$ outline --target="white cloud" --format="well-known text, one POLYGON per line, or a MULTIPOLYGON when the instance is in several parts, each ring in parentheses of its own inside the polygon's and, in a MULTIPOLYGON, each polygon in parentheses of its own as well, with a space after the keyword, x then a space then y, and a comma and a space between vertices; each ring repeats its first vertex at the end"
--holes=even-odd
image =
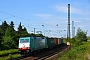
MULTIPOLYGON (((55 6, 55 9, 58 11, 66 13, 68 12, 68 6, 55 6)), ((70 12, 74 14, 83 14, 83 11, 80 9, 74 7, 70 7, 70 12)))
POLYGON ((71 13, 78 14, 83 14, 83 11, 82 10, 77 8, 71 7, 71 13))
POLYGON ((58 11, 62 12, 67 13, 67 7, 65 6, 55 6, 55 9, 58 11))

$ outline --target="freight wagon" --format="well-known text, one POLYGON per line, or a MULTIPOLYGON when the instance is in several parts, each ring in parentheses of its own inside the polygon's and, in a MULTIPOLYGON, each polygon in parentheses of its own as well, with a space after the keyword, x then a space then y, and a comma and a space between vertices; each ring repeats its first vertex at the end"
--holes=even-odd
POLYGON ((54 47, 55 45, 54 38, 47 38, 47 45, 49 49, 50 47, 50 49, 54 47))
POLYGON ((41 50, 47 48, 52 48, 63 43, 63 38, 52 38, 38 37, 22 37, 24 38, 20 38, 19 41, 19 47, 18 45, 19 50, 18 48, 19 53, 23 54, 26 53, 30 53, 41 50))

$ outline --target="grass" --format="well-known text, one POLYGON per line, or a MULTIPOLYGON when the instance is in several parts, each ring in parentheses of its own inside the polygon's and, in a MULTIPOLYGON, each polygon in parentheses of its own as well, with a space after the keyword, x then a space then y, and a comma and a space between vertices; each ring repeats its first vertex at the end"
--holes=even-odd
POLYGON ((90 54, 90 41, 86 42, 82 42, 84 43, 81 45, 72 47, 71 50, 70 49, 67 53, 63 53, 65 54, 63 55, 57 59, 60 60, 88 60, 88 54, 90 54))
POLYGON ((20 57, 22 56, 19 54, 13 54, 15 55, 10 54, 9 55, 3 58, 4 57, 0 57, 0 60, 8 60, 20 57))
POLYGON ((13 54, 12 56, 12 53, 17 53, 18 51, 18 49, 9 49, 11 50, 6 50, 0 51, 0 55, 1 55, 4 57, 0 57, 0 60, 8 60, 20 57, 22 56, 19 54, 13 54), (3 55, 7 55, 8 56, 3 56, 3 55))
POLYGON ((4 55, 12 53, 14 53, 18 52, 18 49, 9 49, 11 50, 6 50, 0 51, 0 55, 4 55))

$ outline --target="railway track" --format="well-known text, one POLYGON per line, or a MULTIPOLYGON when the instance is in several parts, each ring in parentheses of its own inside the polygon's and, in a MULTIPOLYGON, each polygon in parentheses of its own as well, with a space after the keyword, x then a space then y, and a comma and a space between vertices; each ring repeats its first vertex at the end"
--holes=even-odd
POLYGON ((63 50, 69 50, 69 46, 68 46, 65 44, 64 44, 60 46, 49 50, 47 51, 41 52, 41 53, 30 56, 31 55, 23 56, 12 60, 49 60, 53 57, 57 55, 59 55, 57 54, 62 51, 66 52, 63 50))
POLYGON ((35 58, 35 60, 47 60, 52 57, 56 55, 60 52, 67 48, 68 46, 64 47, 62 47, 54 49, 52 50, 54 51, 51 51, 45 55, 38 58, 35 58))

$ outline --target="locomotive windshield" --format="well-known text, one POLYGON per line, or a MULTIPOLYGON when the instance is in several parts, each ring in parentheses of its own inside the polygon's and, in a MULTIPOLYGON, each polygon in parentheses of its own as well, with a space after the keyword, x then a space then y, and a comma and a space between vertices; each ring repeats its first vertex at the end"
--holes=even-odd
POLYGON ((29 39, 20 39, 20 43, 28 43, 29 41, 29 39))

